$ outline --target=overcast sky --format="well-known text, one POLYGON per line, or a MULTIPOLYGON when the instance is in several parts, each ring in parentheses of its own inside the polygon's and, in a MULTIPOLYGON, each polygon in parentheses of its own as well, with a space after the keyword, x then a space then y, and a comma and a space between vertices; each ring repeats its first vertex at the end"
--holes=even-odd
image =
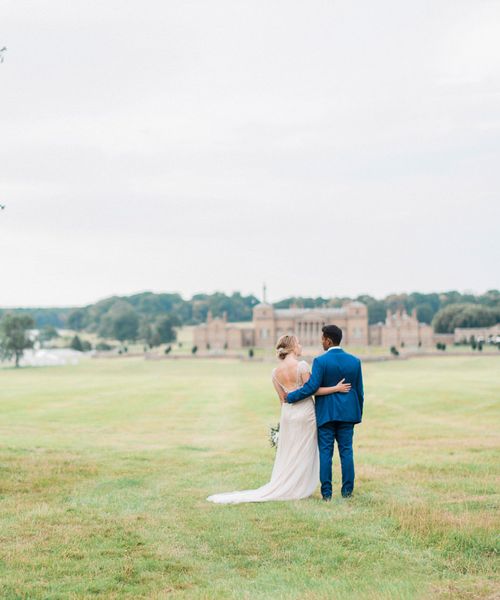
POLYGON ((8 46, 0 72, 0 203, 7 206, 0 214, 0 306, 85 304, 110 295, 144 291, 177 291, 187 296, 200 291, 259 293, 266 280, 271 301, 290 295, 383 295, 395 291, 484 290, 499 286, 500 128, 500 0, 378 0, 247 0, 105 0, 1 1, 0 6, 0 46, 8 46))

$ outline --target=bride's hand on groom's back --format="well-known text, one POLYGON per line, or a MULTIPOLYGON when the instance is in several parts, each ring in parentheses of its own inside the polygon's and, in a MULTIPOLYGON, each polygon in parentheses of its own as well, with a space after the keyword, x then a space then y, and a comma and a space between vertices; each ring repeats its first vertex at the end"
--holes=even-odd
POLYGON ((346 393, 350 391, 351 389, 351 384, 349 383, 345 383, 345 378, 344 378, 334 387, 336 387, 338 392, 342 393, 346 393))

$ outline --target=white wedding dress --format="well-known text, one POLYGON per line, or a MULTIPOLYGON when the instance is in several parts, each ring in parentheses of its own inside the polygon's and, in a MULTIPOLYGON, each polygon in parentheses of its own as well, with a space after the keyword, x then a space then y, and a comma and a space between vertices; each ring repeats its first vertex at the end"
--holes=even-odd
MULTIPOLYGON (((309 497, 317 487, 319 479, 319 455, 317 441, 317 430, 314 403, 312 396, 293 404, 283 403, 281 410, 279 440, 270 482, 257 489, 222 493, 209 496, 206 500, 221 504, 233 504, 249 502, 260 502, 282 500, 294 500, 309 497)), ((304 360, 298 364, 297 373, 297 388, 301 386, 301 373, 310 371, 308 365, 304 360)), ((290 392, 276 378, 274 369, 272 377, 285 392, 290 392)))

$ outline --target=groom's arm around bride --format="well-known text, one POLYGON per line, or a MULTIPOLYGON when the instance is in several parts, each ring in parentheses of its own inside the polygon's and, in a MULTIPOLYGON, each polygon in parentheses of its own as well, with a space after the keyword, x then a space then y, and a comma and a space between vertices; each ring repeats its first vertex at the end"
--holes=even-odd
POLYGON ((300 388, 290 393, 286 396, 285 400, 290 403, 296 402, 302 400, 315 394, 316 392, 322 384, 324 373, 324 367, 318 356, 318 358, 313 359, 311 374, 309 380, 300 388))

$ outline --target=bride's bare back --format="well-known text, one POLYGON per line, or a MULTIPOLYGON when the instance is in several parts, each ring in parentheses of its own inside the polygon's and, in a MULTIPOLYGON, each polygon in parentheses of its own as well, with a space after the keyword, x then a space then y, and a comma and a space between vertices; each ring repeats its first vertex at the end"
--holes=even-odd
POLYGON ((289 391, 296 389, 298 385, 302 383, 302 379, 300 377, 301 373, 299 371, 299 361, 294 357, 290 356, 284 360, 274 369, 273 374, 280 384, 289 391))
MULTIPOLYGON (((305 384, 310 379, 310 370, 307 361, 299 361, 295 355, 291 354, 286 357, 272 372, 272 382, 282 404, 285 398, 285 394, 295 390, 305 384)), ((349 391, 351 387, 351 383, 345 383, 344 378, 336 386, 320 387, 316 390, 315 395, 325 395, 339 392, 344 393, 349 391)))

